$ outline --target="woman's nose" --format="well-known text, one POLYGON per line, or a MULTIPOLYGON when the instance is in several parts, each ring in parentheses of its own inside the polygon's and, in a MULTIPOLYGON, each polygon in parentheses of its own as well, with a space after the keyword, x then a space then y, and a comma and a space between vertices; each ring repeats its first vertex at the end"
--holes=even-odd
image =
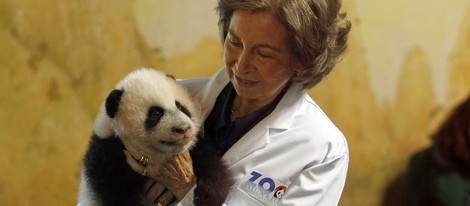
POLYGON ((239 73, 244 73, 251 71, 254 68, 250 54, 245 50, 244 50, 238 54, 236 61, 236 67, 239 73))

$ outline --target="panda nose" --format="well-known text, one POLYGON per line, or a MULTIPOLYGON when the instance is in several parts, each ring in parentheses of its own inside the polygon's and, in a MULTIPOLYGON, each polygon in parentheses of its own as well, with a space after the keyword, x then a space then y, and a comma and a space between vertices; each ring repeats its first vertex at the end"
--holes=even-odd
POLYGON ((173 133, 178 134, 184 134, 188 131, 189 127, 184 128, 180 127, 173 127, 172 130, 173 133))

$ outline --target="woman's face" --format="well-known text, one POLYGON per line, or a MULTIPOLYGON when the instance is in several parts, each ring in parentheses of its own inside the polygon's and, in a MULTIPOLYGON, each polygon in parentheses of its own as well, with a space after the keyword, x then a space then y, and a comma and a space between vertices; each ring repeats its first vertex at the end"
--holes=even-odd
POLYGON ((287 84, 294 73, 291 67, 291 51, 287 43, 287 32, 283 25, 275 19, 274 15, 268 12, 264 11, 255 12, 242 10, 236 10, 233 14, 224 44, 225 62, 227 71, 230 79, 238 95, 244 100, 254 101, 263 105, 267 104, 273 100, 282 90, 287 84))

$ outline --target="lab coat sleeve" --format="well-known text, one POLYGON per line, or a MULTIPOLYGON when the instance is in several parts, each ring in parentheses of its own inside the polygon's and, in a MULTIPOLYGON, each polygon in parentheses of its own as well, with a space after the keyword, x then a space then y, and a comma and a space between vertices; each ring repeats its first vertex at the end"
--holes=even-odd
POLYGON ((300 174, 289 186, 288 191, 284 197, 280 205, 287 206, 302 206, 307 205, 330 206, 338 205, 341 194, 345 184, 347 174, 349 158, 348 154, 346 152, 344 155, 326 162, 305 169, 300 174))
POLYGON ((194 194, 193 196, 195 187, 195 185, 187 194, 177 205, 178 206, 191 206, 195 205, 193 204, 194 194))
POLYGON ((184 87, 193 95, 195 95, 200 92, 199 90, 201 89, 204 84, 206 84, 209 79, 207 78, 193 78, 191 79, 178 79, 177 82, 184 87))

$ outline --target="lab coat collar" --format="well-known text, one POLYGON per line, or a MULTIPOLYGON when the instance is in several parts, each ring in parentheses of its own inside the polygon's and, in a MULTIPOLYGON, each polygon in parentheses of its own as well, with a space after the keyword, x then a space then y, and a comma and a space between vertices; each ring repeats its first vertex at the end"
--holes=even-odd
MULTIPOLYGON (((294 117, 295 113, 292 108, 296 102, 306 94, 305 90, 298 84, 292 84, 285 94, 276 107, 269 116, 263 119, 261 123, 265 123, 267 129, 271 128, 284 130, 289 128, 294 117), (268 120, 268 122, 264 121, 268 120)), ((200 91, 199 95, 204 103, 203 107, 204 115, 205 119, 212 109, 215 103, 218 96, 223 89, 228 83, 229 79, 225 68, 222 68, 216 72, 216 73, 209 81, 204 88, 200 91)))
MULTIPOLYGON (((284 131, 290 128, 297 109, 296 105, 305 93, 301 86, 293 83, 286 92, 281 100, 271 114, 267 116, 241 138, 224 154, 223 158, 228 165, 232 165, 240 160, 256 151, 265 147, 269 144, 271 134, 272 135, 284 131)), ((224 87, 229 81, 228 75, 223 67, 215 75, 208 83, 202 91, 205 104, 205 111, 206 117, 214 105, 216 100, 216 99, 224 87)))
POLYGON ((271 136, 289 129, 296 113, 298 101, 301 97, 303 93, 300 87, 292 85, 291 86, 272 113, 266 117, 261 121, 241 138, 227 151, 223 157, 227 164, 231 166, 254 152, 259 150, 269 145, 270 139, 271 136))
POLYGON ((209 115, 213 108, 218 96, 226 85, 228 84, 229 80, 227 73, 225 70, 225 66, 224 68, 219 69, 213 77, 209 79, 209 81, 202 88, 196 96, 198 97, 202 105, 201 104, 202 109, 203 119, 206 119, 208 115, 209 115))

